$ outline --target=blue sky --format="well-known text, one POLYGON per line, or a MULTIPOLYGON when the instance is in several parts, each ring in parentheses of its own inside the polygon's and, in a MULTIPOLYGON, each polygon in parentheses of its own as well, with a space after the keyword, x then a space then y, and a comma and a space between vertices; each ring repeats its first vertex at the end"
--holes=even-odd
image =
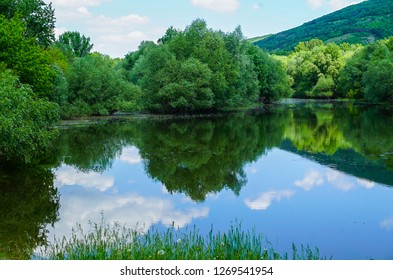
POLYGON ((173 26, 178 29, 183 29, 195 19, 200 18, 205 19, 209 27, 227 32, 233 31, 236 26, 240 25, 246 38, 275 33, 289 29, 333 11, 361 1, 351 0, 172 0, 168 1, 148 0, 45 0, 46 4, 51 2, 55 10, 57 35, 67 31, 78 31, 89 37, 94 45, 94 50, 115 57, 122 57, 129 52, 136 50, 141 41, 146 40, 155 41, 163 35, 168 27, 173 26))

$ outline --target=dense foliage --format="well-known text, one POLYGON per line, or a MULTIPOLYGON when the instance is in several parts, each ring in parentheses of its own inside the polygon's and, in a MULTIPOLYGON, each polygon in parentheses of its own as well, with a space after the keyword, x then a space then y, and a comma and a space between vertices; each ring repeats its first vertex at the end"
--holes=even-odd
POLYGON ((320 40, 315 39, 310 41, 299 43, 291 54, 287 57, 287 72, 292 81, 293 97, 331 98, 334 97, 337 89, 336 82, 338 78, 339 72, 344 65, 347 58, 353 55, 353 53, 361 46, 347 44, 337 45, 333 43, 330 43, 326 45, 320 40))
MULTIPOLYGON (((373 102, 392 101, 393 39, 380 40, 368 46, 328 43, 315 39, 298 44, 294 50, 286 56, 274 56, 247 41, 238 26, 233 32, 226 33, 210 29, 204 20, 198 19, 181 31, 172 27, 156 42, 142 42, 137 51, 131 52, 121 59, 113 59, 103 54, 92 52, 93 48, 90 38, 76 31, 64 33, 54 40, 55 17, 51 4, 46 4, 41 0, 0 1, 0 71, 2 88, 0 98, 1 137, 0 158, 28 162, 51 144, 52 128, 59 114, 63 118, 93 115, 109 115, 118 112, 135 112, 146 111, 166 113, 188 113, 217 111, 250 106, 259 102, 269 103, 286 97, 319 98, 358 98, 373 102)), ((352 6, 328 17, 347 15, 360 6, 352 6)), ((379 3, 389 12, 387 5, 389 1, 373 0, 368 5, 379 3)), ((365 18, 371 13, 368 8, 359 13, 365 18)), ((372 15, 382 15, 380 7, 372 15)), ((379 33, 383 37, 388 33, 379 33)))
POLYGON ((33 160, 34 156, 40 155, 50 144, 54 136, 55 132, 49 129, 57 120, 57 105, 47 101, 33 98, 33 93, 30 87, 19 82, 16 76, 12 75, 9 70, 6 71, 0 71, 0 113, 0 159, 3 157, 8 160, 17 159, 25 162, 29 162, 33 160))
POLYGON ((332 42, 338 43, 365 44, 391 36, 393 36, 393 23, 392 19, 393 13, 393 0, 370 0, 354 5, 353 5, 311 21, 300 26, 274 35, 266 36, 260 38, 253 43, 269 51, 287 52, 293 50, 296 45, 300 42, 308 41, 312 39, 317 38, 327 43, 332 42))
POLYGON ((0 3, 0 14, 9 19, 16 17, 21 21, 25 23, 26 27, 23 34, 28 38, 36 40, 40 46, 47 47, 53 43, 55 39, 55 21, 54 10, 52 7, 51 3, 47 5, 44 1, 40 0, 2 0, 0 3))
POLYGON ((358 51, 345 65, 340 72, 339 77, 339 92, 341 97, 364 99, 371 102, 388 101, 393 102, 393 77, 392 73, 393 69, 393 37, 390 38, 373 43, 358 51))
POLYGON ((63 49, 64 52, 68 53, 68 52, 73 54, 78 57, 82 57, 88 55, 91 51, 94 45, 90 43, 90 38, 86 37, 78 32, 74 31, 74 32, 67 31, 59 36, 57 43, 58 46, 63 49))
POLYGON ((112 114, 122 108, 128 110, 133 110, 137 109, 134 101, 134 97, 138 93, 139 89, 134 86, 123 78, 120 73, 114 70, 113 61, 107 56, 96 53, 90 55, 74 59, 66 73, 66 78, 68 82, 68 91, 65 102, 62 105, 64 116, 72 116, 80 114, 87 115, 105 115, 112 114))
POLYGON ((52 84, 56 74, 51 66, 52 62, 46 50, 42 49, 35 41, 33 38, 25 38, 25 32, 26 28, 18 17, 8 20, 2 16, 0 16, 0 62, 5 63, 6 67, 13 70, 20 78, 21 82, 25 83, 30 85, 35 93, 42 96, 49 95, 52 88, 52 84))
POLYGON ((184 112, 214 110, 250 105, 262 98, 271 101, 289 95, 289 85, 281 64, 263 51, 245 41, 240 28, 228 34, 208 29, 205 20, 196 20, 182 32, 170 27, 157 45, 153 43, 143 43, 137 52, 129 54, 126 58, 124 68, 131 71, 130 80, 140 86, 143 92, 144 106, 148 109, 156 111, 165 111, 184 112))

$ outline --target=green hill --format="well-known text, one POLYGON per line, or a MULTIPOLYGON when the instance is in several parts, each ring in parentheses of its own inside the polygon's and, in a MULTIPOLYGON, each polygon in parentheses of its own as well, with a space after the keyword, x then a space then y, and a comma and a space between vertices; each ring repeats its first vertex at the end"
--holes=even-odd
POLYGON ((290 51, 300 42, 302 42, 317 38, 325 42, 343 43, 344 42, 365 44, 391 36, 393 36, 393 0, 368 0, 355 5, 352 5, 304 24, 298 27, 269 36, 264 36, 259 40, 255 40, 253 43, 269 51, 290 51))

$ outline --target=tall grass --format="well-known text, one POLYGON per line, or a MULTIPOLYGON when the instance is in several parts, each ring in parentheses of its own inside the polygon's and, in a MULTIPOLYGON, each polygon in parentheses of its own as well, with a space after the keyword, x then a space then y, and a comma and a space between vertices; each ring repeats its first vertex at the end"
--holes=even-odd
MULTIPOLYGON (((183 230, 177 229, 173 226, 164 231, 153 229, 144 232, 143 228, 137 229, 132 229, 121 226, 117 223, 111 225, 102 221, 101 223, 91 223, 89 231, 85 233, 81 225, 77 225, 73 230, 70 239, 64 238, 58 240, 41 250, 41 257, 46 259, 65 260, 272 260, 289 259, 288 253, 281 254, 276 251, 263 235, 253 231, 244 231, 240 223, 232 224, 227 232, 223 233, 219 232, 214 233, 213 226, 208 234, 202 235, 196 227, 183 230)), ((291 258, 298 259, 316 260, 320 258, 318 249, 313 250, 308 247, 302 246, 298 249, 293 243, 291 258)))

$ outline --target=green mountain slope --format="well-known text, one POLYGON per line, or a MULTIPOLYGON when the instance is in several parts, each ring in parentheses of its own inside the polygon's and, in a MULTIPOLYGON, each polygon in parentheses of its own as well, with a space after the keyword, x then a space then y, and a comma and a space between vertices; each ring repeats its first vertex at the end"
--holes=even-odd
POLYGON ((290 51, 300 42, 308 41, 314 38, 318 38, 325 42, 330 42, 341 43, 345 42, 366 44, 386 37, 393 36, 393 0, 369 0, 358 4, 352 5, 304 24, 298 27, 269 36, 265 36, 260 40, 255 41, 252 43, 270 51, 290 51))

